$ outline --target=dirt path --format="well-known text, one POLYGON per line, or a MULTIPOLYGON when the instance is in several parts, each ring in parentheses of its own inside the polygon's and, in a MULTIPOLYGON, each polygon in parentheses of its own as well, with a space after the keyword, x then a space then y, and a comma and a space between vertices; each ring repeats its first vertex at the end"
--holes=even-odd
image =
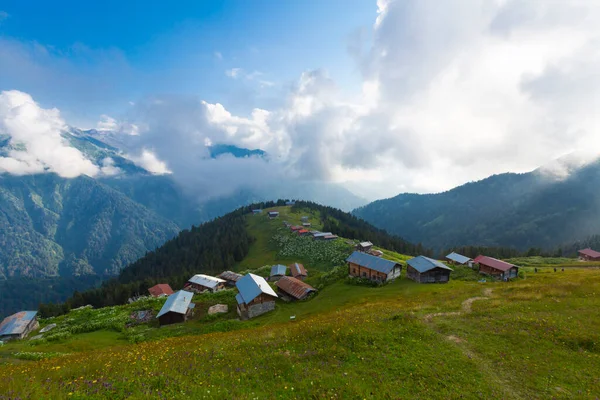
POLYGON ((431 322, 433 317, 446 316, 455 316, 460 315, 463 313, 468 313, 472 312, 472 303, 476 301, 483 300, 488 300, 492 294, 493 288, 485 288, 483 291, 484 296, 471 297, 467 299, 461 303, 461 311, 451 312, 445 312, 426 314, 424 318, 426 322, 431 322))

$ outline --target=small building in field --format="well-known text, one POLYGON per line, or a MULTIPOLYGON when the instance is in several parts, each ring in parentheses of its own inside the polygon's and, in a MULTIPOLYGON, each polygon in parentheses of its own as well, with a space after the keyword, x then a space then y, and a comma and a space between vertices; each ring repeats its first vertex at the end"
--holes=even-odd
POLYGON ((365 252, 369 252, 373 246, 373 245, 371 242, 367 241, 363 242, 362 242, 356 245, 356 249, 359 251, 365 252))
POLYGON ((368 279, 379 282, 386 282, 397 278, 401 276, 402 265, 394 261, 389 260, 358 251, 354 251, 346 260, 348 264, 348 271, 350 276, 358 277, 368 279))
POLYGON ((318 232, 317 230, 317 232, 313 234, 313 238, 317 240, 319 240, 327 236, 334 235, 330 232, 318 232))
POLYGON ((600 252, 590 249, 592 248, 589 248, 581 250, 578 251, 579 255, 579 260, 584 261, 600 261, 600 252))
POLYGON ((17 339, 23 339, 27 337, 30 332, 39 328, 39 323, 37 320, 37 311, 21 311, 5 318, 0 324, 0 341, 5 341, 17 339))
POLYGON ((286 206, 293 206, 295 205, 295 201, 287 201, 286 204, 286 206))
POLYGON ((160 297, 169 296, 174 293, 174 292, 170 286, 171 285, 165 284, 158 284, 148 289, 148 291, 152 297, 160 297))
POLYGON ((289 266, 290 268, 291 273, 292 277, 293 277, 300 280, 304 280, 307 276, 307 271, 303 265, 303 264, 298 263, 294 263, 289 266))
POLYGON ((302 230, 297 231, 297 234, 300 236, 305 236, 309 234, 309 231, 305 229, 300 229, 302 230))
POLYGON ((282 298, 292 300, 302 300, 308 297, 312 293, 316 292, 316 289, 302 281, 293 277, 284 276, 277 283, 278 292, 282 298))
POLYGON ((307 216, 303 216, 302 215, 301 220, 303 223, 307 223, 309 221, 309 217, 307 216))
POLYGON ((268 212, 268 214, 269 218, 274 219, 272 218, 277 218, 279 216, 279 212, 275 211, 272 211, 268 212))
POLYGON ((372 250, 368 251, 368 254, 370 254, 377 257, 382 257, 384 255, 383 251, 374 249, 370 249, 372 250))
POLYGON ((191 302, 193 295, 191 292, 180 290, 168 297, 156 318, 159 319, 160 326, 178 323, 185 322, 191 314, 194 306, 191 302))
POLYGON ((184 286, 184 289, 193 292, 197 293, 201 293, 206 291, 215 292, 221 290, 225 288, 226 281, 220 278, 210 276, 202 274, 198 274, 191 277, 188 281, 184 286))
POLYGON ((452 269, 441 262, 424 256, 418 256, 407 261, 407 277, 410 279, 420 283, 448 283, 452 269))
POLYGON ((474 263, 479 265, 479 273, 490 275, 500 279, 514 278, 518 276, 519 267, 515 265, 490 257, 480 255, 474 259, 474 263))
POLYGON ((270 281, 276 281, 281 278, 281 277, 286 275, 287 271, 287 267, 284 265, 278 264, 280 265, 276 265, 272 266, 269 278, 270 281))
POLYGON ((290 230, 295 232, 303 229, 302 226, 300 226, 294 225, 296 226, 292 226, 291 225, 290 230))
POLYGON ((448 261, 450 263, 454 265, 466 265, 470 267, 474 266, 473 265, 473 259, 454 252, 452 252, 445 257, 448 261))
POLYGON ((316 238, 318 239, 327 241, 339 239, 337 235, 329 234, 331 235, 327 235, 320 237, 316 238))
POLYGON ((251 273, 249 273, 236 282, 236 286, 239 292, 236 296, 237 306, 237 312, 241 319, 249 319, 265 313, 274 310, 275 306, 275 301, 278 297, 274 290, 271 288, 264 278, 251 273))
POLYGON ((235 286, 235 284, 242 276, 243 275, 230 271, 223 271, 218 277, 218 278, 223 279, 226 283, 227 286, 235 286))
POLYGON ((260 214, 262 213, 262 209, 254 209, 253 208, 252 213, 256 215, 256 214, 260 214))
POLYGON ((304 222, 303 221, 302 226, 306 228, 311 227, 311 223, 309 222, 304 222))

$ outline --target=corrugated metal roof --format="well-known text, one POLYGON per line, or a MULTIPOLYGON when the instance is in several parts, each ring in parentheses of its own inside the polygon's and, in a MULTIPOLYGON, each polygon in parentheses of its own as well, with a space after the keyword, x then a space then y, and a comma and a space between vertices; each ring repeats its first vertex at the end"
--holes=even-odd
POLYGON ((237 282, 242 276, 243 275, 230 271, 223 271, 218 277, 225 280, 237 282))
POLYGON ((590 257, 593 258, 600 258, 600 252, 594 250, 590 248, 586 248, 588 249, 579 250, 579 253, 590 257))
POLYGON ((419 272, 423 273, 436 268, 440 268, 452 271, 453 270, 441 262, 424 256, 418 256, 407 261, 407 264, 419 272))
POLYGON ((268 214, 273 216, 278 215, 279 215, 279 212, 275 211, 272 211, 268 212, 268 214))
POLYGON ((290 270, 291 272, 293 277, 302 276, 307 276, 307 272, 303 264, 297 263, 293 263, 295 264, 290 265, 290 270))
POLYGON ((313 287, 298 279, 291 277, 286 276, 281 278, 277 283, 278 288, 293 297, 297 299, 301 299, 305 297, 311 292, 317 291, 313 287))
POLYGON ((474 259, 474 262, 480 264, 499 270, 503 272, 517 266, 491 257, 481 255, 474 259))
POLYGON ((241 295, 241 294, 238 293, 235 297, 238 304, 240 304, 244 303, 244 301, 241 295))
POLYGON ((278 297, 274 290, 268 284, 265 279, 255 274, 249 273, 236 282, 236 286, 243 301, 243 303, 249 303, 257 297, 262 293, 275 297, 278 297))
POLYGON ((162 295, 166 295, 168 296, 174 293, 174 292, 170 286, 171 285, 165 284, 158 284, 148 289, 149 293, 153 296, 157 297, 162 295))
POLYGON ((338 237, 339 236, 335 235, 331 234, 333 235, 318 236, 318 237, 322 237, 323 239, 328 240, 337 239, 338 237))
POLYGON ((390 260, 384 258, 378 257, 373 256, 366 253, 355 251, 346 259, 346 261, 377 271, 388 274, 392 271, 395 266, 400 264, 390 260))
POLYGON ((27 327, 36 316, 38 311, 22 311, 5 318, 0 325, 0 336, 9 335, 20 335, 24 333, 27 327))
POLYGON ((287 267, 283 265, 279 264, 279 265, 272 266, 270 276, 286 275, 287 269, 287 267))
POLYGON ((225 283, 225 280, 218 278, 202 274, 197 274, 192 277, 187 281, 189 282, 210 288, 214 288, 216 287, 221 283, 225 283))
POLYGON ((358 244, 362 247, 369 247, 374 245, 371 242, 367 241, 366 242, 362 242, 358 244))
POLYGON ((452 252, 445 257, 450 260, 451 260, 460 264, 465 264, 472 260, 471 258, 464 256, 454 252, 452 252))
POLYGON ((334 235, 330 232, 318 232, 313 234, 313 237, 322 237, 332 235, 334 235))
POLYGON ((176 292, 168 297, 160 311, 157 315, 157 318, 169 312, 172 312, 180 314, 186 314, 189 306, 193 297, 193 293, 181 290, 176 292))

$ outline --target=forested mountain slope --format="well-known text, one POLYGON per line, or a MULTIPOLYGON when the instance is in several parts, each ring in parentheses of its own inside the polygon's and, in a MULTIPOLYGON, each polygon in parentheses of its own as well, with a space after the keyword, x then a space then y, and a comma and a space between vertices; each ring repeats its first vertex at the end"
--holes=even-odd
POLYGON ((401 194, 393 198, 377 201, 355 210, 354 214, 377 226, 416 242, 438 249, 464 245, 495 246, 507 246, 523 249, 533 247, 552 248, 563 243, 575 241, 597 233, 600 229, 600 161, 570 172, 568 176, 557 176, 549 174, 542 169, 524 174, 508 174, 496 175, 478 182, 469 183, 444 193, 423 195, 413 194, 401 194))

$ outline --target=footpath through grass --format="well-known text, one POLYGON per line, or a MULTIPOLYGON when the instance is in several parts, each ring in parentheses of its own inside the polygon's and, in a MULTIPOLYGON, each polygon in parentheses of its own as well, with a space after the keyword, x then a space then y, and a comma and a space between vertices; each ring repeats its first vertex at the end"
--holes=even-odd
POLYGON ((20 360, 20 364, 0 367, 0 399, 15 397, 38 399, 71 398, 139 399, 148 398, 411 398, 445 399, 464 398, 543 399, 596 398, 600 392, 600 350, 598 336, 600 329, 600 269, 573 270, 528 274, 527 279, 506 283, 451 282, 445 285, 421 285, 404 280, 379 288, 358 287, 339 282, 330 286, 309 302, 279 305, 275 312, 245 323, 237 331, 173 338, 136 344, 126 344, 102 350, 85 351, 40 361, 20 360), (474 296, 482 299, 472 302, 469 313, 461 304, 474 296), (289 321, 289 314, 297 315, 297 322, 289 321))

